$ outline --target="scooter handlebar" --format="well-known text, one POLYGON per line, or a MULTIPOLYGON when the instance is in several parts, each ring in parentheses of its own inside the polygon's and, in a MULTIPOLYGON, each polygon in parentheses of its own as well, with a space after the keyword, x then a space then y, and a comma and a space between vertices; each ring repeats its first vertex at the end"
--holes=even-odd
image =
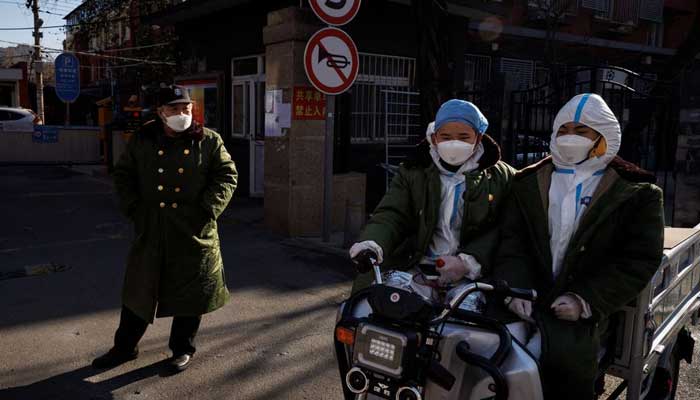
POLYGON ((445 320, 466 298, 470 294, 477 291, 488 292, 493 292, 504 297, 508 297, 508 296, 532 301, 536 301, 537 295, 535 290, 529 289, 511 288, 506 281, 501 280, 491 284, 479 282, 474 282, 468 285, 459 293, 455 296, 453 298, 443 312, 432 321, 437 322, 445 320))

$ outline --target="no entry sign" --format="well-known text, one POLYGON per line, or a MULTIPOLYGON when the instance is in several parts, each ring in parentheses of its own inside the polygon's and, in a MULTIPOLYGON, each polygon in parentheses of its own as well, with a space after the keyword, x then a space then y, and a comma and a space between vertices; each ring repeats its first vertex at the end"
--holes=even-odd
POLYGON ((357 77, 359 65, 358 51, 352 39, 342 30, 335 28, 324 28, 313 35, 307 44, 304 56, 305 71, 310 81, 319 91, 328 95, 335 95, 343 93, 351 87, 357 77))
POLYGON ((315 14, 323 21, 328 24, 338 26, 344 25, 351 21, 357 14, 360 7, 360 0, 309 0, 310 5, 315 14))

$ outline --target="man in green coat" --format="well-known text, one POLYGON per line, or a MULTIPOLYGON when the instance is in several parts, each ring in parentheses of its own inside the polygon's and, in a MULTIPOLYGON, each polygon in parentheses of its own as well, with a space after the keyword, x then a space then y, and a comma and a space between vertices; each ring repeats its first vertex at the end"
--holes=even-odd
POLYGON ((237 170, 218 134, 192 121, 192 103, 186 89, 178 86, 161 88, 158 101, 158 119, 146 123, 131 140, 115 168, 114 181, 122 211, 134 223, 136 236, 129 254, 123 288, 120 324, 115 335, 114 346, 109 352, 93 361, 95 368, 108 368, 136 358, 138 354, 137 344, 155 317, 174 317, 169 345, 173 353, 170 365, 177 372, 187 368, 196 349, 194 341, 201 321, 201 315, 222 307, 229 299, 221 254, 216 221, 229 203, 237 184, 237 170))
POLYGON ((664 221, 661 190, 653 184, 656 177, 616 156, 621 142, 620 124, 603 99, 594 93, 575 96, 555 117, 550 145, 552 156, 518 173, 502 217, 501 240, 494 267, 494 278, 506 280, 511 287, 536 289, 538 296, 536 303, 518 299, 506 299, 507 310, 491 310, 507 321, 516 316, 536 323, 539 331, 532 337, 540 343, 528 347, 538 349, 546 399, 592 399, 597 371, 600 336, 607 329, 609 316, 635 298, 645 288, 662 260, 664 221))
MULTIPOLYGON (((416 268, 428 273, 438 271, 440 284, 449 284, 464 278, 476 279, 488 272, 498 237, 497 215, 508 192, 514 169, 500 160, 500 147, 485 133, 489 122, 474 104, 461 100, 450 100, 441 106, 427 133, 432 161, 429 166, 403 164, 392 181, 390 188, 376 209, 361 235, 360 241, 350 248, 350 256, 361 271, 371 269, 370 258, 374 258, 386 268, 409 270, 416 268)), ((353 291, 368 286, 372 280, 372 273, 358 275, 353 291)))

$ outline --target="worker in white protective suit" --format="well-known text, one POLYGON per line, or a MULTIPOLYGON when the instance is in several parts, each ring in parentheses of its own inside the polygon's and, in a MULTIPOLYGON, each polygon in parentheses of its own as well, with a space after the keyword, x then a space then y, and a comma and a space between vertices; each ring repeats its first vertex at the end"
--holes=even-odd
MULTIPOLYGON (((439 285, 449 285, 466 278, 477 279, 489 270, 497 240, 497 215, 502 200, 506 197, 514 170, 500 159, 500 147, 485 133, 489 122, 474 104, 461 100, 450 100, 442 105, 426 133, 432 163, 426 166, 413 161, 402 164, 387 193, 379 204, 361 235, 361 240, 350 248, 350 256, 362 273, 371 269, 371 259, 376 260, 384 269, 415 270, 437 278, 439 285)), ((355 291, 371 282, 371 274, 364 274, 356 280, 355 291)))
MULTIPOLYGON (((661 190, 653 184, 655 176, 617 157, 621 142, 620 124, 604 100, 598 94, 581 94, 571 99, 555 117, 550 145, 552 156, 519 172, 514 179, 510 198, 502 215, 501 241, 493 271, 494 278, 506 280, 510 286, 536 290, 539 298, 534 302, 518 299, 506 299, 507 311, 501 316, 506 322, 515 318, 535 322, 538 331, 527 346, 536 353, 541 352, 540 362, 546 399, 592 399, 597 371, 600 336, 607 328, 608 317, 637 296, 649 282, 662 258, 664 221, 661 190)), ((522 330, 509 325, 515 336, 524 341, 522 330)))

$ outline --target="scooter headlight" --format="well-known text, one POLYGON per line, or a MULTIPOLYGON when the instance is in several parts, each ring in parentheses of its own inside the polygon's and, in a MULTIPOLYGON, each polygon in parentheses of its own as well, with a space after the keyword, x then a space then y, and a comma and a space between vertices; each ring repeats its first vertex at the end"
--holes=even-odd
POLYGON ((374 326, 365 324, 358 327, 353 355, 354 362, 358 365, 365 367, 378 372, 387 374, 396 378, 400 378, 403 371, 403 367, 402 362, 404 350, 408 342, 408 338, 403 334, 374 326))

